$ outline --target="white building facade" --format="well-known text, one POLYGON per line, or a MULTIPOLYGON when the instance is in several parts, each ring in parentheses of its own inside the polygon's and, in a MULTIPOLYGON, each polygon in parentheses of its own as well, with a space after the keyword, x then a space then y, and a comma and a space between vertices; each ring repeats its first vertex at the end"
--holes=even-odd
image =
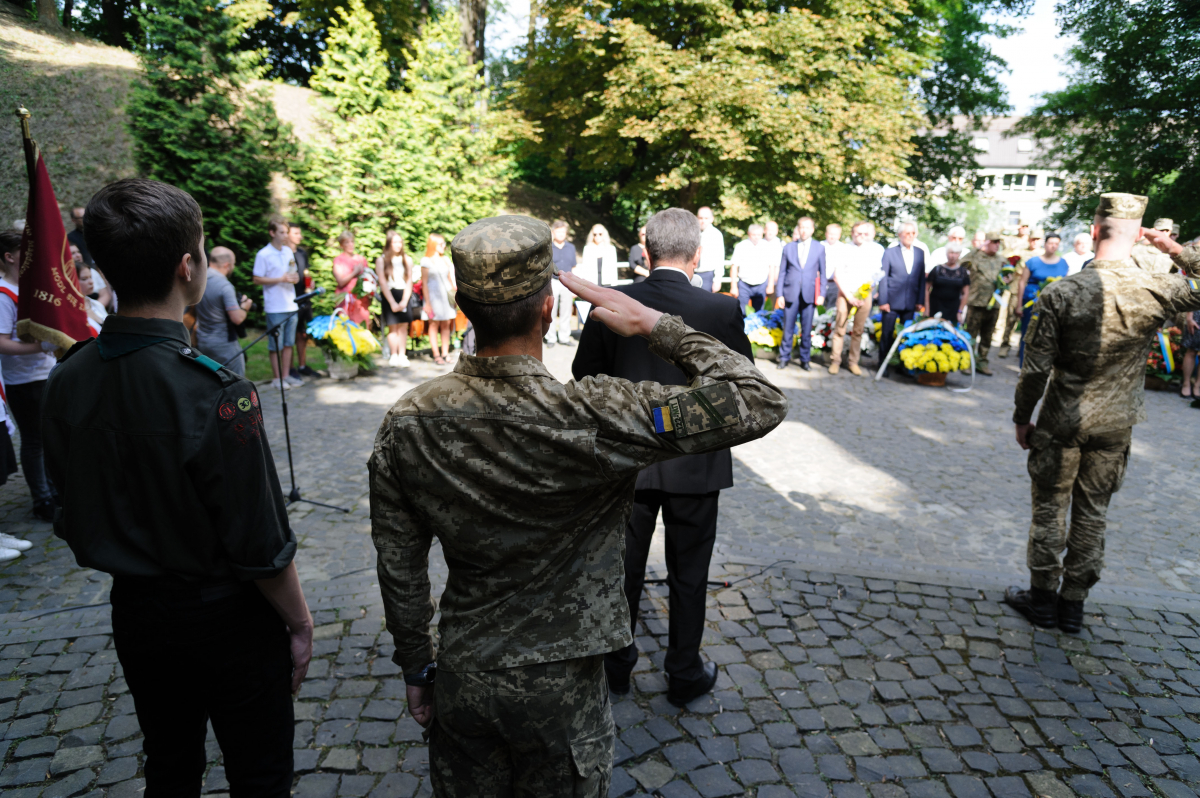
POLYGON ((989 227, 1012 228, 1023 222, 1033 227, 1045 227, 1051 214, 1058 211, 1057 199, 1063 187, 1065 174, 1052 169, 1036 168, 1031 164, 1044 152, 1038 139, 1012 132, 1021 117, 994 117, 983 130, 968 130, 979 166, 977 196, 990 206, 989 227))

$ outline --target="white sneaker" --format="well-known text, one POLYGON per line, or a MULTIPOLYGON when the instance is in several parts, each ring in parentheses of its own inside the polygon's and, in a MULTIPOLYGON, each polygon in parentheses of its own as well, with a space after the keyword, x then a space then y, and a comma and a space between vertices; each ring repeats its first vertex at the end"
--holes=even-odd
POLYGON ((400 367, 402 364, 400 355, 394 354, 389 357, 388 362, 388 366, 395 368, 400 367))
POLYGON ((281 381, 282 380, 275 379, 270 382, 271 387, 280 390, 289 390, 293 387, 291 383, 285 380, 281 381))
POLYGON ((32 548, 32 543, 26 540, 17 538, 0 532, 0 547, 17 551, 22 552, 32 548))
POLYGON ((0 548, 0 562, 4 562, 13 560, 21 556, 21 552, 10 548, 0 548))
POLYGON ((283 380, 287 383, 293 387, 298 387, 304 385, 303 380, 300 379, 291 375, 289 375, 283 380))
POLYGON ((400 367, 407 367, 410 365, 410 361, 406 355, 401 354, 396 356, 397 358, 397 365, 400 367))

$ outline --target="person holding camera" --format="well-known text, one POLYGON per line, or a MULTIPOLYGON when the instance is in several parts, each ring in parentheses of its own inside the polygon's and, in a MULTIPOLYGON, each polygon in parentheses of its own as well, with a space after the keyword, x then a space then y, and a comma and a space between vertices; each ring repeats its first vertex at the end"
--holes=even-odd
POLYGON ((245 356, 241 352, 237 327, 243 323, 254 304, 250 298, 244 295, 239 297, 229 279, 236 262, 234 253, 224 246, 213 247, 209 257, 206 286, 202 299, 195 305, 197 346, 214 360, 240 376, 245 376, 245 356))

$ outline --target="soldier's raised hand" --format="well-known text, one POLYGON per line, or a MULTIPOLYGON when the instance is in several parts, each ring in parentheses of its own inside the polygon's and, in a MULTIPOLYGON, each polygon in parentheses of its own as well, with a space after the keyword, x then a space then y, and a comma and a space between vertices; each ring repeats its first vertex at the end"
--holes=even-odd
POLYGON ((659 318, 663 315, 660 311, 654 310, 618 291, 598 286, 570 272, 563 272, 559 274, 563 285, 581 299, 594 305, 590 313, 616 333, 626 337, 634 335, 649 336, 659 318))
POLYGON ((1150 243, 1161 251, 1169 255, 1178 255, 1183 251, 1184 247, 1176 241, 1170 238, 1170 233, 1154 229, 1143 228, 1142 232, 1144 236, 1150 243))

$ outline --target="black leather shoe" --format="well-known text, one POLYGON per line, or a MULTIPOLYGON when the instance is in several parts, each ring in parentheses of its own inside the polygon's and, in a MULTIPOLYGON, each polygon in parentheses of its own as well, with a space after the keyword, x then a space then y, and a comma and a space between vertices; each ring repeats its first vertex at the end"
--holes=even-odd
POLYGON ((805 361, 800 364, 800 369, 807 372, 811 370, 811 365, 805 361))
POLYGON ((699 679, 688 681, 670 679, 667 698, 669 703, 680 708, 684 707, 689 703, 712 690, 718 677, 717 667, 715 663, 709 662, 703 664, 703 674, 699 679))
POLYGON ((1044 628, 1052 628, 1058 625, 1058 598, 1056 592, 1032 588, 1026 590, 1012 585, 1006 591, 1004 600, 1034 625, 1044 628))
POLYGON ((605 674, 609 690, 613 693, 619 695, 627 695, 630 691, 630 673, 618 674, 605 666, 605 674))
POLYGON ((32 511, 33 515, 39 520, 47 522, 53 522, 55 513, 55 509, 54 502, 50 500, 45 501, 34 504, 32 511))
POLYGON ((1084 602, 1067 600, 1059 597, 1057 607, 1058 627, 1061 631, 1074 634, 1081 631, 1083 624, 1084 602))
POLYGON ((776 370, 781 370, 785 369, 788 365, 788 361, 778 361, 776 365, 776 370))

